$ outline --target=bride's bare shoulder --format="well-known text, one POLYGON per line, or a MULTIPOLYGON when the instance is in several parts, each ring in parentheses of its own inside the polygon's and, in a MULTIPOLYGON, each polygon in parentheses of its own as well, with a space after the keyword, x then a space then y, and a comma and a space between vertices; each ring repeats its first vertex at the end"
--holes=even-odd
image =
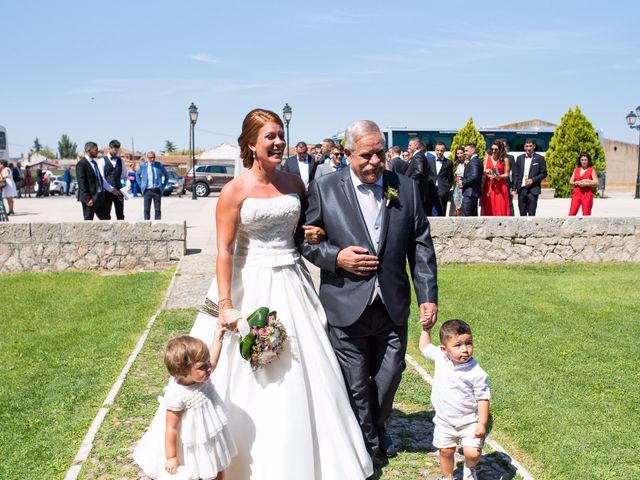
POLYGON ((248 193, 250 186, 245 175, 240 175, 229 182, 220 190, 219 202, 234 204, 241 204, 248 195, 248 193))

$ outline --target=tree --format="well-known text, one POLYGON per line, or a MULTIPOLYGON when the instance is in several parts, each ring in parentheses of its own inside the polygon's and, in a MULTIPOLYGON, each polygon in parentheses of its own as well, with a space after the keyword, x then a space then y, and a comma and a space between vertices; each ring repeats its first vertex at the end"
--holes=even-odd
POLYGON ((55 153, 47 146, 44 147, 36 151, 35 153, 39 154, 49 159, 53 159, 57 158, 55 153))
POLYGON ((68 159, 71 158, 76 158, 77 154, 77 144, 72 142, 66 134, 62 134, 62 135, 58 143, 58 149, 59 157, 68 159))
POLYGON ((39 141, 38 137, 36 137, 32 148, 32 152, 37 152, 43 149, 42 145, 39 141))
POLYGON ((585 152, 590 154, 593 160, 593 166, 599 173, 605 169, 606 163, 604 149, 592 124, 584 115, 577 105, 575 110, 569 109, 562 118, 560 123, 556 128, 545 156, 550 186, 555 189, 555 197, 570 197, 573 189, 569 183, 570 177, 577 165, 577 161, 580 153, 585 152))
POLYGON ((164 152, 167 153, 172 153, 176 151, 177 149, 176 145, 172 142, 170 140, 166 140, 165 143, 164 152))
POLYGON ((452 144, 450 147, 450 154, 449 158, 454 161, 455 157, 455 149, 458 147, 464 147, 465 144, 470 143, 476 143, 476 151, 478 156, 482 161, 484 158, 486 150, 486 143, 481 133, 475 128, 472 117, 470 118, 463 128, 459 130, 452 140, 452 144))

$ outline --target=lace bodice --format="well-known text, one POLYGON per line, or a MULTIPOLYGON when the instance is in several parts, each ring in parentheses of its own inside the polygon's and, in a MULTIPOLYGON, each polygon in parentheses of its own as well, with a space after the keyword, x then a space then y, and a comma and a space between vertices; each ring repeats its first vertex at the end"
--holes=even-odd
POLYGON ((245 199, 240 211, 240 221, 237 234, 236 255, 241 256, 249 256, 265 254, 291 253, 295 248, 293 237, 299 219, 301 207, 300 200, 296 194, 289 194, 268 198, 249 198, 245 199))

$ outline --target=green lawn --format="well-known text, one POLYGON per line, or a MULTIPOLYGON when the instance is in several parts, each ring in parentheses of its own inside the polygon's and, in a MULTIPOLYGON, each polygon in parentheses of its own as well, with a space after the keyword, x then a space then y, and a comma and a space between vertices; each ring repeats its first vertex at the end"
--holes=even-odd
MULTIPOLYGON (((493 424, 492 436, 525 465, 537 479, 578 479, 633 478, 640 475, 639 445, 640 431, 640 369, 638 363, 640 328, 640 265, 568 265, 558 266, 474 265, 451 265, 440 268, 440 322, 452 318, 461 318, 470 323, 474 332, 475 356, 490 376, 493 397, 491 405, 493 424)), ((417 347, 419 328, 413 323, 409 352, 425 366, 430 363, 420 357, 417 347)))
POLYGON ((0 318, 0 439, 0 479, 27 478, 63 478, 92 420, 126 361, 149 319, 160 303, 170 279, 170 272, 159 272, 109 276, 103 276, 93 273, 1 274, 0 281, 3 291, 0 318))

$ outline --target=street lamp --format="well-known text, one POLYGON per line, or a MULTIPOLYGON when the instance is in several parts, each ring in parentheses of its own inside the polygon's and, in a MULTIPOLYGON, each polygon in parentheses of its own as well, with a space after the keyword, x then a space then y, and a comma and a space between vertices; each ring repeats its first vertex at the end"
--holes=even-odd
POLYGON ((292 117, 292 109, 286 102, 283 108, 283 116, 285 123, 286 131, 287 153, 287 158, 288 156, 290 142, 289 144, 289 124, 292 117))
POLYGON ((192 199, 195 200, 197 199, 196 190, 196 185, 195 178, 196 180, 195 161, 195 151, 194 128, 197 121, 198 115, 198 110, 194 103, 192 102, 188 110, 189 111, 190 125, 190 139, 191 149, 192 171, 192 183, 191 187, 192 193, 192 199))
POLYGON ((640 199, 640 121, 636 126, 636 122, 640 114, 640 105, 635 110, 635 114, 632 110, 625 118, 630 128, 639 130, 638 155, 638 168, 637 173, 635 195, 634 199, 640 199))

